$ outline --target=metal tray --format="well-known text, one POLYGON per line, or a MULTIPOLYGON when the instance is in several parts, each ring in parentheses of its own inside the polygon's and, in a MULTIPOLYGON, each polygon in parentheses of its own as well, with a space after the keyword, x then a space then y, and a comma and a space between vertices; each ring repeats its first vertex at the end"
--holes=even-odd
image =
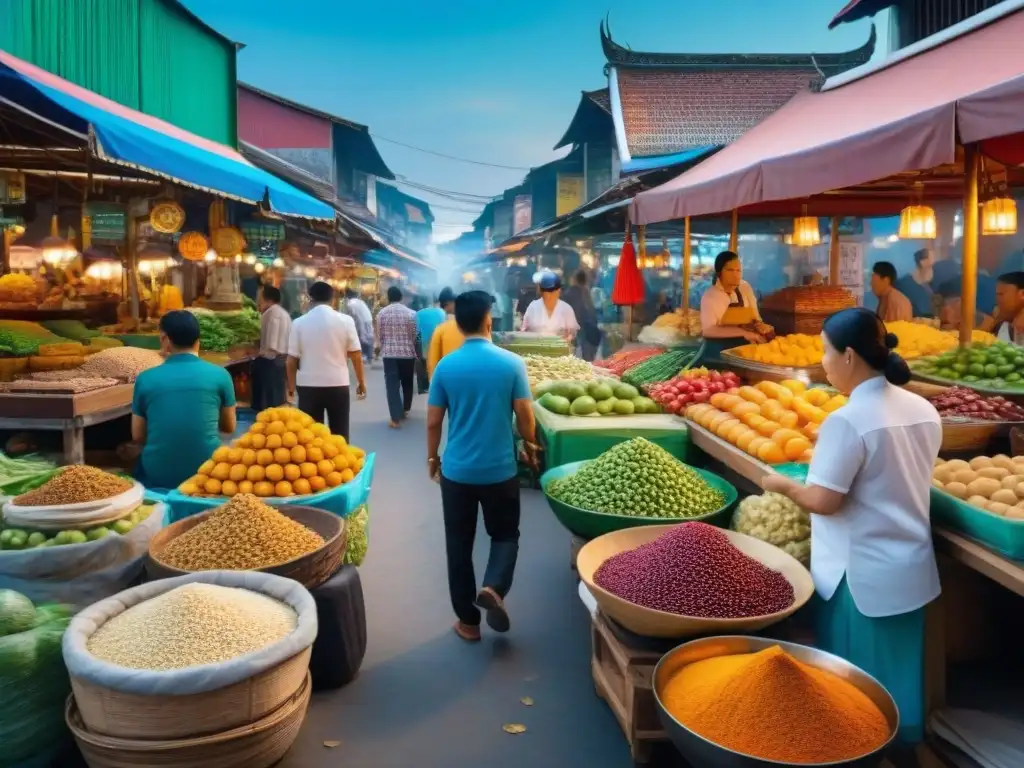
POLYGON ((827 379, 823 367, 819 365, 803 367, 780 366, 765 364, 747 360, 737 355, 730 350, 723 350, 721 354, 722 359, 731 367, 774 380, 794 379, 812 383, 826 383, 827 379))

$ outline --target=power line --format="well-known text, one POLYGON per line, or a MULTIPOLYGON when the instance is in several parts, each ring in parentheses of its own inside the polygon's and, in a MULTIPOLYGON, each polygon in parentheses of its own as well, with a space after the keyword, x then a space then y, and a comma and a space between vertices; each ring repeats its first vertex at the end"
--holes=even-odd
POLYGON ((370 135, 375 139, 427 154, 451 160, 479 166, 489 167, 508 170, 526 171, 533 170, 528 167, 513 166, 493 163, 460 157, 420 147, 370 133, 370 135))
POLYGON ((401 176, 397 176, 393 182, 406 186, 440 196, 450 198, 459 202, 484 204, 490 203, 495 197, 446 189, 412 181, 405 177, 401 176))

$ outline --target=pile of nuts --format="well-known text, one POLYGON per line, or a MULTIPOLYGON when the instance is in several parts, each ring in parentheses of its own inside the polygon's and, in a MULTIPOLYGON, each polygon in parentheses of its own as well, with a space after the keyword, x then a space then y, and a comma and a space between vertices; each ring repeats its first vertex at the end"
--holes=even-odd
POLYGON ((141 372, 161 364, 164 360, 160 353, 155 351, 131 347, 117 347, 103 350, 88 357, 78 370, 86 375, 94 377, 112 378, 127 382, 133 382, 141 372))
POLYGON ((298 622, 297 614, 290 606, 260 593, 244 589, 199 583, 183 585, 128 609, 109 620, 90 637, 85 647, 97 658, 125 667, 148 670, 168 670, 221 662, 262 649, 293 632, 298 622))
POLYGON ((63 469, 56 475, 38 488, 14 498, 13 503, 18 506, 57 506, 108 499, 126 492, 134 486, 132 482, 88 465, 72 465, 63 469))
POLYGON ((54 371, 48 373, 71 373, 75 375, 61 379, 55 379, 51 380, 25 379, 7 385, 6 389, 13 392, 66 392, 79 393, 91 391, 117 385, 119 380, 108 378, 98 378, 84 377, 73 371, 54 371))
POLYGON ((184 571, 222 570, 252 570, 276 566, 317 550, 326 543, 320 535, 265 504, 252 494, 239 494, 213 512, 205 520, 169 542, 165 548, 153 554, 160 563, 184 571))

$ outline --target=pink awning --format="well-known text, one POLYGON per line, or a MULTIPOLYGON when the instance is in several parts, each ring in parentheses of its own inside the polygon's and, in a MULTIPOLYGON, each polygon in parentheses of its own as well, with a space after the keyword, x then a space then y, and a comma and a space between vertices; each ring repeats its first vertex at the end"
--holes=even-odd
POLYGON ((762 202, 800 198, 876 180, 902 172, 934 167, 955 160, 958 104, 962 112, 961 132, 965 141, 975 141, 1024 127, 1024 59, 1019 54, 1020 40, 1024 39, 1024 11, 1018 11, 958 38, 845 85, 819 93, 803 92, 717 154, 667 183, 636 196, 630 210, 633 223, 644 224, 723 212, 762 202), (1000 103, 1000 98, 1010 98, 1011 106, 1000 103))

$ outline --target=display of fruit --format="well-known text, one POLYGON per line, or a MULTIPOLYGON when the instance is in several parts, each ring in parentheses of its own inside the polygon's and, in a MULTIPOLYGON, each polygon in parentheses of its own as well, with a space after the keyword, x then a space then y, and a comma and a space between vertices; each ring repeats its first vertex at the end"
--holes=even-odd
POLYGON ((680 348, 666 351, 662 354, 651 358, 631 368, 622 375, 622 380, 637 387, 642 387, 671 379, 678 375, 680 371, 688 368, 697 361, 701 350, 697 348, 680 348))
POLYGON ((811 532, 811 522, 809 513, 787 497, 780 494, 767 492, 759 496, 749 495, 740 503, 732 522, 733 529, 774 545, 801 561, 806 567, 810 562, 811 532))
POLYGON ((669 328, 677 330, 684 335, 693 336, 701 336, 700 310, 692 309, 685 310, 681 308, 671 312, 662 314, 655 319, 651 326, 658 328, 669 328))
POLYGON ((1024 456, 1015 456, 997 455, 992 457, 978 456, 969 462, 957 459, 947 461, 937 460, 933 472, 933 486, 977 508, 1008 519, 1024 520, 1024 456))
POLYGON ((342 436, 332 435, 327 427, 294 407, 269 408, 259 413, 249 430, 230 445, 218 448, 209 460, 199 467, 197 474, 182 483, 178 490, 188 496, 233 496, 238 493, 250 493, 260 497, 281 498, 314 494, 350 482, 364 467, 365 453, 362 449, 348 444, 342 436))
POLYGON ((595 366, 607 370, 612 373, 620 376, 631 368, 651 358, 664 353, 664 349, 656 346, 651 346, 616 353, 607 359, 595 362, 595 366))
POLYGON ((743 345, 730 351, 733 354, 748 361, 775 366, 800 368, 820 365, 823 354, 823 345, 820 335, 798 334, 792 334, 784 336, 778 336, 768 343, 743 345))
POLYGON ((113 522, 95 526, 85 530, 72 529, 57 531, 46 531, 12 527, 0 528, 0 551, 10 551, 52 547, 96 541, 110 535, 125 535, 131 532, 135 527, 148 518, 153 509, 153 505, 142 504, 129 514, 113 522))
POLYGON ((594 367, 588 362, 574 356, 549 357, 528 355, 523 358, 526 365, 530 388, 534 389, 538 383, 547 380, 564 380, 589 381, 595 377, 594 367))
POLYGON ((706 377, 687 377, 686 373, 668 381, 652 385, 648 391, 649 396, 667 412, 677 414, 683 411, 689 404, 708 402, 712 395, 725 392, 730 389, 739 387, 742 383, 738 375, 732 372, 707 371, 706 377))
POLYGON ((548 336, 536 333, 526 332, 501 332, 492 334, 492 340, 496 345, 521 356, 563 357, 571 354, 571 349, 565 340, 559 336, 548 336))
POLYGON ((556 414, 570 416, 610 416, 652 414, 659 413, 661 409, 655 401, 642 395, 637 388, 614 379, 603 378, 587 382, 571 381, 543 381, 533 389, 538 403, 544 409, 556 414))
POLYGON ((998 341, 993 343, 975 342, 968 347, 953 349, 936 356, 922 358, 913 366, 913 370, 921 375, 945 381, 958 382, 996 390, 1024 391, 1024 349, 1013 344, 998 341))
POLYGON ((801 381, 790 380, 780 383, 763 381, 754 386, 743 386, 734 391, 713 394, 708 402, 691 405, 685 411, 686 418, 754 457, 768 464, 809 461, 820 425, 828 414, 846 404, 848 398, 822 388, 808 389, 801 381))
POLYGON ((726 499, 724 492, 710 485, 702 476, 660 447, 643 438, 635 438, 611 448, 592 461, 586 463, 571 475, 551 481, 546 490, 548 495, 566 504, 594 512, 652 518, 691 518, 715 512, 724 506, 726 499))
MULTIPOLYGON (((897 335, 899 343, 895 351, 906 360, 915 360, 926 356, 939 354, 957 348, 959 341, 958 333, 954 331, 942 331, 928 325, 917 322, 898 321, 885 324, 887 331, 897 335)), ((976 329, 972 334, 973 342, 987 346, 995 342, 995 338, 992 334, 976 329)))
POLYGON ((986 397, 968 388, 957 386, 929 399, 942 417, 959 417, 977 420, 1011 422, 1024 422, 1024 407, 999 396, 986 397))

